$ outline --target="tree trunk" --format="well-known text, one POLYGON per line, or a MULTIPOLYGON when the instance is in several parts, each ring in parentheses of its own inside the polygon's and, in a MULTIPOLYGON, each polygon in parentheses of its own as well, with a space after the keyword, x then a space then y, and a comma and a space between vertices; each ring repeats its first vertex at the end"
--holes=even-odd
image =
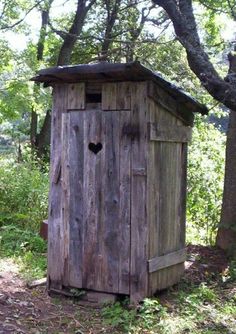
POLYGON ((173 24, 176 35, 186 51, 189 66, 194 73, 198 77, 202 84, 211 96, 223 104, 231 110, 236 110, 236 80, 226 81, 219 75, 211 62, 209 57, 200 41, 192 6, 192 0, 153 0, 154 3, 162 7, 167 13, 173 24))
POLYGON ((45 154, 46 155, 49 148, 50 141, 51 125, 50 127, 51 119, 51 113, 48 109, 46 115, 44 119, 43 125, 40 132, 36 137, 36 141, 37 153, 38 157, 42 158, 45 154))
MULTIPOLYGON (((232 110, 230 113, 229 124, 227 133, 226 152, 225 178, 224 183, 223 204, 222 202, 221 220, 217 235, 216 244, 221 248, 227 250, 232 253, 236 251, 236 110, 232 110)), ((226 78, 226 82, 227 81, 235 80, 236 68, 236 55, 233 53, 229 53, 228 58, 230 64, 229 67, 229 72, 226 78)))
POLYGON ((218 230, 216 244, 221 248, 230 251, 234 250, 236 246, 236 112, 232 111, 230 113, 229 128, 228 126, 226 149, 226 160, 225 173, 224 188, 222 208, 221 215, 221 220, 220 225, 218 230))
MULTIPOLYGON (((42 10, 41 15, 41 23, 40 34, 37 46, 37 60, 42 62, 43 58, 44 48, 46 36, 46 31, 48 23, 49 17, 49 11, 53 0, 50 0, 48 4, 48 8, 44 10, 42 10)), ((38 136, 37 132, 38 120, 38 115, 36 111, 32 107, 31 115, 30 134, 30 138, 31 148, 36 149, 37 152, 38 150, 38 138, 40 135, 40 140, 41 138, 40 133, 38 136)), ((38 91, 38 84, 34 82, 34 94, 36 95, 38 91)), ((44 144, 49 147, 50 142, 50 138, 49 141, 44 144)), ((40 153, 39 151, 39 156, 41 156, 42 150, 42 148, 40 153)), ((49 132, 50 130, 50 124, 49 126, 49 132)))
POLYGON ((176 35, 186 51, 189 65, 191 69, 200 80, 202 85, 206 88, 210 95, 230 109, 231 109, 229 127, 227 136, 226 151, 226 156, 225 179, 222 209, 221 219, 216 242, 218 246, 229 251, 236 250, 236 55, 233 53, 229 54, 228 57, 230 63, 229 72, 225 80, 219 76, 200 42, 192 6, 192 0, 179 0, 178 2, 174 0, 152 0, 158 5, 162 7, 167 13, 173 23, 176 35))
POLYGON ((89 10, 95 2, 97 0, 92 0, 87 4, 85 0, 77 0, 77 7, 74 19, 68 33, 63 37, 63 42, 60 49, 57 62, 57 66, 66 65, 70 64, 70 61, 73 49, 78 37, 82 31, 85 21, 87 14, 89 10))
POLYGON ((37 124, 38 118, 37 114, 32 107, 31 116, 30 133, 30 143, 32 148, 34 148, 36 143, 37 129, 37 124))

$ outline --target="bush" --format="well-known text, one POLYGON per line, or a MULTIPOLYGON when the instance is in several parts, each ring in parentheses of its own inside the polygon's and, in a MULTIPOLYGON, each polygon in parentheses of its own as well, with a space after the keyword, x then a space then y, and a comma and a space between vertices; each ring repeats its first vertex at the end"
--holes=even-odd
POLYGON ((41 221, 47 217, 48 203, 48 187, 49 183, 48 178, 48 168, 43 168, 34 161, 33 162, 27 161, 20 163, 16 163, 12 157, 10 160, 8 156, 8 159, 4 158, 0 159, 0 225, 7 223, 11 224, 13 223, 33 231, 38 231, 41 221))
POLYGON ((9 257, 13 258, 19 265, 21 276, 28 281, 30 281, 36 278, 41 278, 46 275, 46 242, 35 233, 26 229, 17 226, 17 224, 8 224, 0 227, 0 258, 9 257))
POLYGON ((188 165, 188 187, 187 210, 187 241, 189 242, 207 244, 214 244, 216 232, 219 224, 221 207, 224 177, 225 147, 225 135, 223 134, 211 124, 204 122, 197 118, 195 126, 193 130, 193 135, 192 142, 189 148, 188 165))

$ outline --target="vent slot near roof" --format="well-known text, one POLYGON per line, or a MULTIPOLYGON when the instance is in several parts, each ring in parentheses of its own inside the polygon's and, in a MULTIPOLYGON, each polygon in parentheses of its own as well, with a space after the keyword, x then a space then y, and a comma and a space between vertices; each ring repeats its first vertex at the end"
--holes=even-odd
POLYGON ((102 96, 102 87, 101 83, 87 83, 86 86, 85 103, 86 101, 86 109, 99 109, 101 108, 102 96))

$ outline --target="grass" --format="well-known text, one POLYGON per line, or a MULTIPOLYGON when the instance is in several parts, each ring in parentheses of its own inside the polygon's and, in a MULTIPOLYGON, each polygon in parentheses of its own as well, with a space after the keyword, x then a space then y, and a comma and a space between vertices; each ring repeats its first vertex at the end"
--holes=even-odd
POLYGON ((151 299, 145 299, 139 310, 128 310, 126 305, 120 303, 107 307, 103 309, 103 318, 105 323, 113 326, 115 331, 119 329, 122 333, 136 334, 140 333, 155 334, 170 334, 168 333, 181 334, 187 333, 196 334, 231 334, 236 333, 236 289, 228 283, 223 285, 222 281, 213 281, 209 283, 203 283, 198 286, 190 283, 182 282, 177 288, 170 290, 160 297, 151 299), (232 295, 228 294, 231 290, 232 295))
POLYGON ((0 161, 0 254, 1 258, 5 257, 14 259, 20 266, 22 276, 28 281, 45 276, 46 272, 46 244, 38 235, 40 224, 47 216, 47 211, 48 185, 49 181, 48 174, 48 166, 40 164, 36 160, 32 160, 32 156, 30 152, 25 151, 24 156, 25 160, 21 163, 16 163, 14 155, 10 154, 6 156, 1 156, 0 161))
POLYGON ((31 281, 35 279, 44 277, 46 274, 46 242, 32 231, 28 231, 20 227, 15 224, 10 224, 0 226, 0 258, 11 258, 19 265, 20 269, 20 273, 23 278, 27 281, 31 281))

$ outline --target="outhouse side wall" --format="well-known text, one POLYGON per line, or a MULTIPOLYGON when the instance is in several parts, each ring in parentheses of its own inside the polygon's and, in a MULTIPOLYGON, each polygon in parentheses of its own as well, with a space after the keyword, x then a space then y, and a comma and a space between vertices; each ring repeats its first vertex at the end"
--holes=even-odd
POLYGON ((186 175, 187 153, 187 141, 190 139, 191 129, 161 104, 151 98, 148 99, 149 121, 149 126, 148 163, 147 172, 148 210, 149 250, 149 296, 153 295, 157 291, 170 286, 178 282, 184 270, 185 246, 185 218, 186 196, 186 175), (178 262, 174 265, 169 265, 172 263, 178 262), (175 140, 175 136, 180 138, 175 140))

